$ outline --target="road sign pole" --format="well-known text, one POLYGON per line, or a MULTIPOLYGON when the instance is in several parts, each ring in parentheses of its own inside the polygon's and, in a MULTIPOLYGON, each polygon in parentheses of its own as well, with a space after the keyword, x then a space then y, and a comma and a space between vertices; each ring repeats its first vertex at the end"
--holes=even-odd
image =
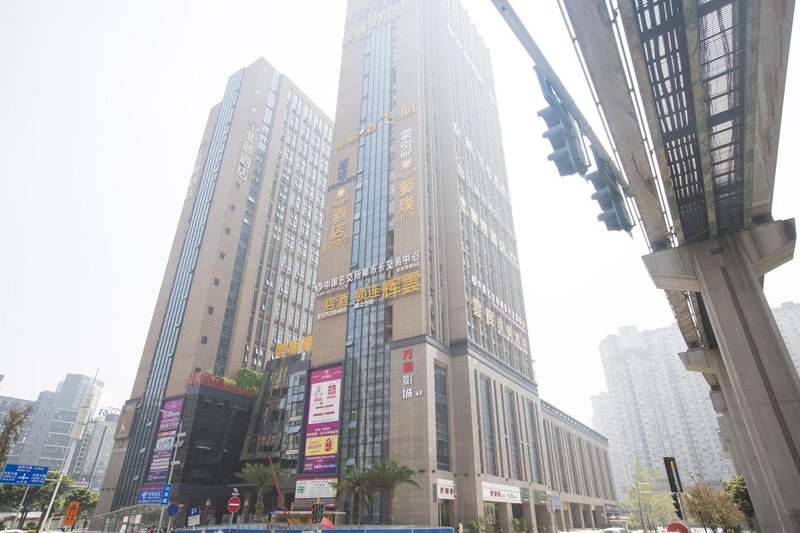
MULTIPOLYGON (((182 419, 170 414, 163 410, 159 410, 165 415, 177 421, 178 425, 177 431, 173 436, 172 445, 173 449, 172 460, 170 466, 167 484, 171 485, 174 466, 175 465, 178 446, 178 441, 182 432, 182 419)), ((161 529, 163 522, 165 507, 162 503, 158 524, 157 533, 161 533, 161 529)))

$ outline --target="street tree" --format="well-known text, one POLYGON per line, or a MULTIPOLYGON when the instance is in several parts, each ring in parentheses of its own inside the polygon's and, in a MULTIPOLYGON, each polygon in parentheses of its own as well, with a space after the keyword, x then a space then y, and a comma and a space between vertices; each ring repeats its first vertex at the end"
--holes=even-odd
POLYGON ((95 509, 98 499, 98 494, 85 488, 75 488, 63 498, 61 505, 64 509, 68 506, 69 502, 78 502, 80 505, 78 511, 78 517, 84 512, 90 512, 95 509))
POLYGON ((2 428, 0 431, 0 465, 4 465, 12 448, 19 437, 23 425, 32 409, 32 403, 22 407, 11 407, 7 412, 2 422, 2 428))
POLYGON ((344 504, 349 498, 352 502, 352 514, 350 518, 350 523, 361 523, 363 505, 370 505, 374 500, 373 492, 374 490, 370 481, 368 471, 359 472, 356 470, 352 470, 344 475, 339 482, 335 483, 334 486, 336 493, 336 500, 338 504, 344 504))
POLYGON ((383 490, 387 493, 388 523, 393 525, 393 500, 396 488, 402 484, 407 484, 419 488, 419 484, 413 479, 414 471, 408 467, 400 464, 393 457, 372 466, 368 471, 368 477, 369 481, 376 490, 383 490))
POLYGON ((276 479, 278 485, 285 476, 283 470, 278 466, 272 468, 268 465, 256 463, 246 463, 240 472, 235 473, 236 477, 245 481, 249 484, 254 485, 256 490, 256 500, 254 508, 256 520, 262 519, 264 508, 264 497, 272 488, 276 486, 276 479))
POLYGON ((721 482, 723 489, 731 496, 746 519, 750 530, 755 530, 755 513, 744 478, 740 475, 734 475, 730 480, 721 482))
MULTIPOLYGON (((44 484, 40 486, 29 486, 21 511, 21 515, 17 527, 21 529, 25 523, 27 516, 30 511, 41 511, 42 513, 47 509, 57 481, 60 472, 51 470, 48 473, 44 484)), ((0 506, 6 507, 11 507, 13 511, 17 511, 22 502, 26 487, 19 485, 0 485, 0 506)), ((69 490, 67 488, 72 482, 66 475, 59 489, 57 499, 69 490)))
POLYGON ((655 531, 658 526, 666 526, 677 518, 675 514, 670 494, 656 491, 656 482, 660 476, 656 469, 647 469, 637 460, 633 464, 634 476, 634 483, 628 488, 626 496, 621 503, 630 518, 631 528, 655 531))
POLYGON ((698 522, 705 528, 721 528, 725 531, 736 529, 746 521, 746 517, 739 509, 730 494, 714 489, 709 483, 703 483, 692 486, 688 489, 685 500, 686 510, 689 516, 698 522))

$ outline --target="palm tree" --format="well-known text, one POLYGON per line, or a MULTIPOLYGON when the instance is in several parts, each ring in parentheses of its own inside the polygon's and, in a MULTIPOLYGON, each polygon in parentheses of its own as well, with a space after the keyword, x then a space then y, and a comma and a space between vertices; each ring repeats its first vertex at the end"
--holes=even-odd
POLYGON ((254 463, 246 463, 240 472, 234 473, 237 477, 256 487, 256 492, 255 515, 257 520, 261 518, 263 514, 264 506, 263 500, 266 493, 276 484, 275 479, 279 483, 284 476, 283 472, 280 467, 274 467, 274 471, 266 465, 254 463))
POLYGON ((334 488, 336 491, 336 499, 337 503, 344 503, 348 498, 352 498, 353 504, 352 511, 351 522, 361 523, 362 503, 370 503, 374 500, 373 489, 369 479, 369 471, 359 472, 355 470, 349 472, 342 477, 340 481, 334 484, 334 488))
POLYGON ((389 524, 393 524, 393 501, 395 489, 401 484, 409 484, 419 488, 418 483, 412 479, 415 472, 408 467, 400 464, 393 457, 386 460, 376 464, 367 472, 367 478, 374 489, 383 490, 387 491, 388 503, 388 520, 389 524))

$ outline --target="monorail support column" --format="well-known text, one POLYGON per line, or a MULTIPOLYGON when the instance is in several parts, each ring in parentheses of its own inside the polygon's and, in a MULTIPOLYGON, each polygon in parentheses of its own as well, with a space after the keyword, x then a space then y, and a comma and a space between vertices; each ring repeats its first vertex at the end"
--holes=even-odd
MULTIPOLYGON (((735 450, 732 455, 738 469, 761 479, 751 481, 753 489, 768 494, 757 494, 753 501, 763 502, 755 510, 763 532, 792 531, 799 527, 794 521, 800 514, 800 381, 763 292, 762 281, 765 274, 792 258, 796 237, 794 219, 767 223, 735 233, 651 254, 643 258, 657 288, 700 293, 709 319, 704 328, 712 330, 716 345, 721 356, 721 362, 730 384, 730 392, 725 398, 728 409, 740 415, 732 418, 741 421, 745 446, 751 446, 752 453, 735 450), (756 464, 741 464, 745 459, 756 464)), ((734 446, 739 446, 742 439, 732 439, 734 446)))

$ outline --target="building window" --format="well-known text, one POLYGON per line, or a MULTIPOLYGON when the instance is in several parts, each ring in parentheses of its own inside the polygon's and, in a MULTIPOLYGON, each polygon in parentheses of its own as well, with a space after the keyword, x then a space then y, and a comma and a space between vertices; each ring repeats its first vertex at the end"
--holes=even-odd
POLYGON ((510 457, 511 477, 514 479, 520 479, 519 456, 519 446, 517 428, 517 422, 516 409, 514 401, 514 395, 512 391, 506 391, 506 414, 508 422, 508 433, 510 457))
POLYGON ((202 336, 201 339, 201 344, 206 345, 208 341, 208 340, 207 336, 202 336))
POLYGON ((537 421, 535 407, 533 402, 527 402, 529 430, 529 438, 531 446, 531 462, 533 474, 533 481, 536 483, 543 483, 540 463, 539 458, 539 442, 537 428, 537 421))
POLYGON ((220 252, 219 254, 219 258, 222 260, 226 259, 225 258, 225 254, 224 252, 220 252))
POLYGON ((488 378, 481 378, 480 382, 481 400, 481 413, 483 437, 483 443, 485 458, 484 472, 490 475, 497 475, 496 464, 493 421, 491 394, 491 386, 488 378))
POLYGON ((447 373, 445 369, 436 365, 434 368, 435 374, 435 413, 436 437, 437 469, 450 470, 449 443, 448 402, 447 379, 447 373))
POLYGON ((236 207, 234 204, 231 204, 230 207, 230 211, 235 211, 236 207))
POLYGON ((214 307, 212 306, 208 306, 207 312, 209 315, 213 315, 214 309, 214 307))
POLYGON ((224 231, 224 233, 229 236, 231 231, 229 227, 226 227, 224 231))
POLYGON ((220 282, 219 278, 214 278, 213 283, 214 286, 219 286, 220 282))

